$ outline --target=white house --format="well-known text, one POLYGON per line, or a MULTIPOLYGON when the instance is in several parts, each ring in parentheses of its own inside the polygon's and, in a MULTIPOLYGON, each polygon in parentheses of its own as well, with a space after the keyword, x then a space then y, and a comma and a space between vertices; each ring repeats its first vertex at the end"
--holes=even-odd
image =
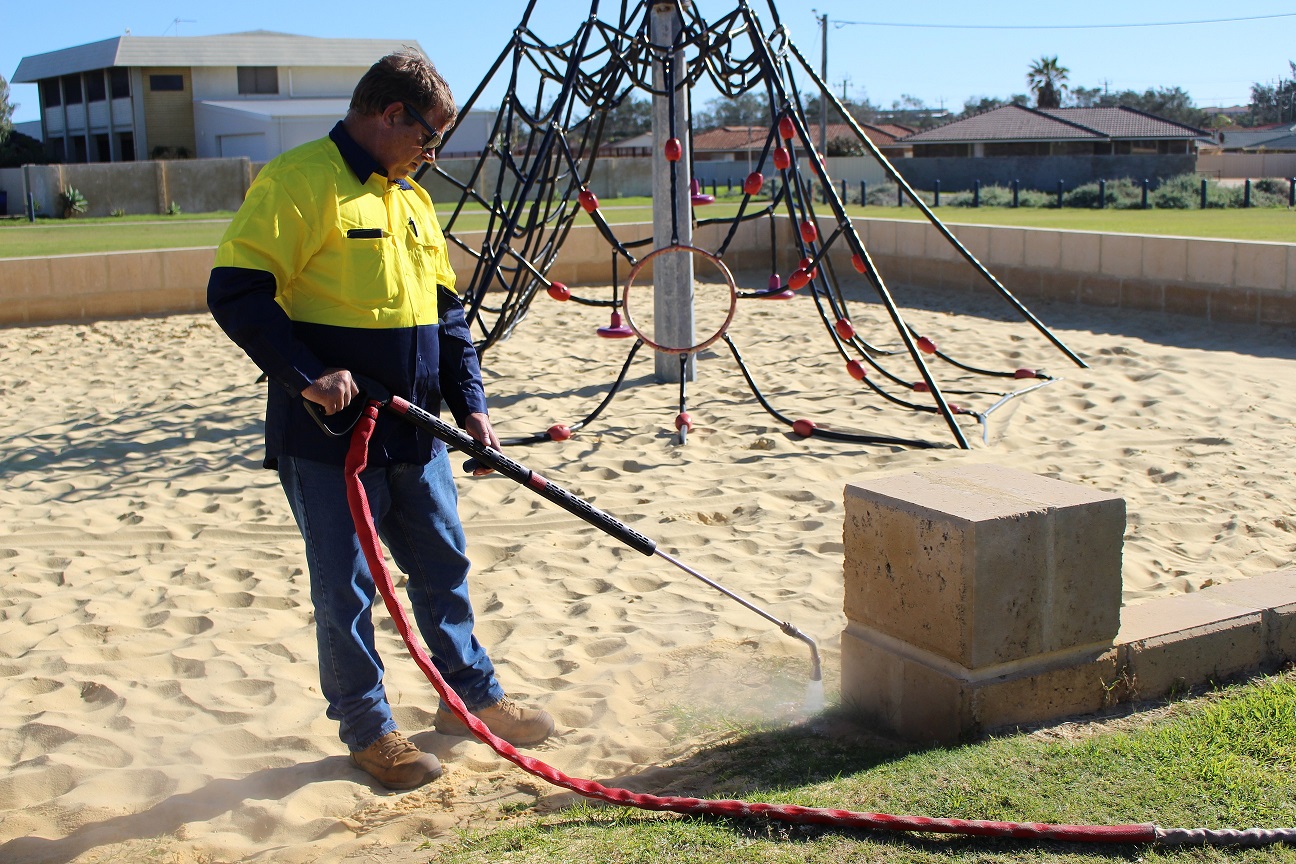
MULTIPOLYGON (((55 160, 69 163, 123 161, 164 158, 245 156, 259 162, 325 134, 345 113, 355 83, 379 57, 406 46, 422 49, 412 40, 318 38, 262 31, 194 37, 139 37, 129 35, 23 58, 12 81, 39 84, 42 136, 55 160)), ((485 146, 485 124, 465 120, 454 137, 454 152, 478 152, 485 146)))

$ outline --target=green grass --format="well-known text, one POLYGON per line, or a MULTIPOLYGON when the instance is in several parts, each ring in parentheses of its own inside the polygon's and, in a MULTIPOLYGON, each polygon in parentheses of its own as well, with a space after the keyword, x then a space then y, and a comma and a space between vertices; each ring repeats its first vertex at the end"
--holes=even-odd
MULTIPOLYGON (((1063 727, 1058 734, 1019 734, 952 748, 903 752, 872 739, 851 741, 836 723, 834 736, 814 725, 783 730, 754 730, 681 765, 677 793, 899 814, 1075 824, 1155 823, 1163 827, 1291 827, 1296 821, 1296 673, 1289 672, 1094 727, 1063 727)), ((547 816, 522 817, 507 827, 462 834, 457 842, 438 845, 436 861, 452 864, 503 864, 509 862, 789 862, 883 861, 916 864, 931 862, 1296 861, 1296 849, 1280 846, 1257 850, 1191 849, 1051 843, 828 830, 747 820, 690 818, 584 805, 547 816)))
POLYGON ((46 256, 113 251, 214 246, 218 243, 233 214, 229 212, 216 213, 121 217, 77 218, 68 220, 38 219, 34 224, 23 220, 0 220, 0 258, 46 256))
MULTIPOLYGON (((1283 208, 1184 210, 1090 210, 1071 208, 940 208, 934 211, 939 218, 951 224, 977 224, 1262 241, 1296 242, 1296 212, 1283 208)), ((146 249, 216 246, 232 214, 226 212, 164 216, 59 220, 40 219, 34 224, 21 220, 0 220, 0 258, 146 249)), ((612 223, 652 222, 652 203, 650 198, 605 199, 601 204, 605 217, 612 223)), ((848 215, 874 218, 919 220, 926 218, 915 207, 848 206, 848 215)), ((727 196, 722 191, 716 203, 695 210, 699 219, 732 217, 738 210, 737 195, 727 196)), ((487 226, 487 215, 479 208, 467 208, 455 226, 460 231, 481 230, 487 226)), ((451 204, 438 204, 438 212, 443 220, 450 216, 451 204)), ((576 224, 591 224, 590 216, 580 211, 576 224)))

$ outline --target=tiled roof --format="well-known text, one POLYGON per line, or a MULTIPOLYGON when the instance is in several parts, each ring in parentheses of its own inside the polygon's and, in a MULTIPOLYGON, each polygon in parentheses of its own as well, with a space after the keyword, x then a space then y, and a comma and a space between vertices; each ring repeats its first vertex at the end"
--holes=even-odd
MULTIPOLYGON (((692 144, 695 152, 719 151, 733 151, 749 149, 758 150, 764 148, 770 129, 762 126, 723 126, 697 133, 693 137, 692 144)), ((867 137, 880 147, 894 144, 897 136, 879 127, 860 124, 867 137)), ((837 138, 857 138, 849 123, 827 125, 827 140, 831 141, 837 138)), ((808 130, 812 142, 818 142, 819 128, 817 124, 811 123, 808 130)))
POLYGON ((1230 130, 1223 130, 1221 147, 1228 150, 1256 149, 1263 148, 1269 150, 1296 150, 1296 126, 1255 130, 1246 129, 1230 130))
POLYGON ((1209 134, 1204 131, 1125 107, 1109 108, 1070 108, 1037 110, 1018 105, 1006 105, 900 139, 903 144, 958 143, 997 141, 1040 141, 1128 139, 1132 138, 1183 139, 1197 138, 1209 134))
POLYGON ((1107 137, 1124 139, 1129 138, 1195 138, 1208 133, 1203 130, 1127 107, 1110 107, 1106 108, 1076 108, 1042 109, 1045 114, 1090 128, 1107 137))

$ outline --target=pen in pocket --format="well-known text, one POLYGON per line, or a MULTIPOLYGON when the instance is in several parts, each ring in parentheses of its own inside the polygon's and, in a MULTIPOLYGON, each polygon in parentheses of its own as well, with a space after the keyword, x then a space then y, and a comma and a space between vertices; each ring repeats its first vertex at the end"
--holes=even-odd
POLYGON ((411 216, 409 219, 409 225, 416 239, 419 235, 419 233, 416 224, 411 216))

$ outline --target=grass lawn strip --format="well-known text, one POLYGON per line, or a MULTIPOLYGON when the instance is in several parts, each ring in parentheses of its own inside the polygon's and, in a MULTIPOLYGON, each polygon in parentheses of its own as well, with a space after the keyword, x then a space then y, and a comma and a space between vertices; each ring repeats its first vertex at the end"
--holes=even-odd
MULTIPOLYGON (((951 748, 904 752, 832 720, 785 730, 751 729, 673 767, 683 779, 674 793, 923 816, 1073 824, 1156 823, 1163 827, 1280 827, 1296 825, 1296 675, 1290 671, 1150 710, 1113 719, 1055 726, 951 748)), ((463 834, 456 842, 435 844, 436 861, 452 864, 595 861, 604 862, 828 862, 855 861, 920 862, 1171 861, 1296 862, 1296 850, 1281 845, 1261 849, 1183 848, 1046 843, 877 832, 835 831, 750 820, 694 819, 585 804, 551 815, 513 817, 513 824, 494 830, 463 834)))
MULTIPOLYGON (((1296 212, 1277 208, 1241 210, 1102 210, 1019 208, 942 208, 934 211, 941 220, 956 227, 961 224, 1004 225, 1050 229, 1296 243, 1296 212)), ((39 220, 34 224, 19 220, 0 220, 0 258, 150 249, 216 246, 232 213, 167 216, 54 220, 39 220)), ((652 221, 651 199, 628 198, 604 201, 601 209, 612 224, 642 223, 652 221)), ((891 219, 922 220, 926 217, 914 207, 847 207, 849 216, 891 219)), ((738 212, 737 198, 726 200, 722 195, 715 204, 697 208, 696 215, 703 219, 730 217, 738 212)), ((461 231, 482 230, 488 225, 484 209, 466 207, 455 227, 461 231)), ((575 225, 593 224, 588 214, 580 211, 575 225)), ((439 204, 441 217, 448 215, 450 204, 439 204)), ((821 204, 816 213, 821 219, 829 215, 821 204)))

